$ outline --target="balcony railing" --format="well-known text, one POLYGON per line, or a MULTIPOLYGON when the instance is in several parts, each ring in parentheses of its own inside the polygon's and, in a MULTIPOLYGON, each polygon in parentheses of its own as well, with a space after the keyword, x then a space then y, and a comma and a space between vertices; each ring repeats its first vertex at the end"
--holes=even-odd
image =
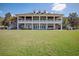
POLYGON ((63 21, 59 20, 18 20, 18 22, 25 23, 61 23, 63 21))

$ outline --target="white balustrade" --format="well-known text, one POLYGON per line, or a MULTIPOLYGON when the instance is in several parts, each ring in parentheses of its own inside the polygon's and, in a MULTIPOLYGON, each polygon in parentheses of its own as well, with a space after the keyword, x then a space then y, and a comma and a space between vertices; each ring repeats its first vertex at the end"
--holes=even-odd
POLYGON ((56 21, 52 20, 39 20, 41 21, 37 20, 32 20, 34 21, 30 20, 26 20, 22 19, 21 21, 21 19, 17 21, 20 23, 61 23, 63 21, 59 20, 54 20, 56 21))

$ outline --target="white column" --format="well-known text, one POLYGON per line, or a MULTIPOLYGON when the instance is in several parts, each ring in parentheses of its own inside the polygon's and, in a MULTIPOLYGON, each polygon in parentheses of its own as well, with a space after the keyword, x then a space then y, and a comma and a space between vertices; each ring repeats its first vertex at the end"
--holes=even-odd
POLYGON ((61 31, 62 29, 62 16, 61 18, 61 31))
POLYGON ((62 29, 62 23, 61 25, 61 31, 62 29))
POLYGON ((55 15, 54 18, 53 21, 54 19, 54 25, 53 23, 54 27, 54 31, 56 27, 55 26, 55 15))
POLYGON ((24 23, 24 30, 26 27, 26 23, 24 23))
MULTIPOLYGON (((46 31, 48 28, 48 26, 47 21, 46 23, 46 31)), ((46 21, 48 20, 47 15, 46 17, 46 21)))
MULTIPOLYGON (((24 30, 26 27, 26 23, 24 23, 24 30)), ((24 21, 26 21, 26 16, 24 16, 24 21)))
POLYGON ((33 15, 32 17, 32 31, 33 29, 33 15))
POLYGON ((54 30, 56 30, 55 23, 53 24, 54 26, 54 30))
POLYGON ((39 17, 39 31, 40 29, 40 15, 39 17))
POLYGON ((48 24, 46 22, 46 31, 48 28, 48 24))
POLYGON ((18 19, 19 21, 19 16, 17 16, 17 31, 19 28, 19 24, 18 19))

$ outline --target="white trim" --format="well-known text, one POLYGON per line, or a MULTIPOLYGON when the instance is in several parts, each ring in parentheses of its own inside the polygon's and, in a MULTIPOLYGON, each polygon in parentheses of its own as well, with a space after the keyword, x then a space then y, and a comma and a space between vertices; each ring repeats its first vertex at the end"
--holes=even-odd
POLYGON ((17 31, 19 28, 19 21, 18 23, 19 17, 17 17, 17 31))
POLYGON ((32 26, 32 31, 33 29, 33 15, 32 18, 32 24, 31 22, 32 26))
POLYGON ((40 15, 39 17, 39 31, 40 29, 40 15))
POLYGON ((62 29, 62 24, 63 20, 62 22, 62 16, 61 19, 61 31, 62 29))
POLYGON ((53 23, 54 27, 54 31, 56 27, 55 24, 55 15, 54 18, 53 21, 54 19, 54 25, 53 23))

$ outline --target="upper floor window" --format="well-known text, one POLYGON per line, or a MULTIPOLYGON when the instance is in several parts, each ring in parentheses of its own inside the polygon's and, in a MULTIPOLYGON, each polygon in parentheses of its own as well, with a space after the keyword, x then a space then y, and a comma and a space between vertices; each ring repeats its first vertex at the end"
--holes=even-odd
POLYGON ((30 16, 26 16, 26 20, 32 20, 32 17, 30 16))
POLYGON ((39 16, 33 16, 33 20, 39 20, 39 16))
POLYGON ((61 19, 58 15, 57 17, 56 15, 55 20, 61 20, 61 19))
POLYGON ((19 16, 19 20, 24 20, 24 16, 19 16))
POLYGON ((46 16, 40 16, 40 20, 46 20, 46 16))
POLYGON ((48 16, 48 20, 53 20, 54 17, 50 16, 48 16))

